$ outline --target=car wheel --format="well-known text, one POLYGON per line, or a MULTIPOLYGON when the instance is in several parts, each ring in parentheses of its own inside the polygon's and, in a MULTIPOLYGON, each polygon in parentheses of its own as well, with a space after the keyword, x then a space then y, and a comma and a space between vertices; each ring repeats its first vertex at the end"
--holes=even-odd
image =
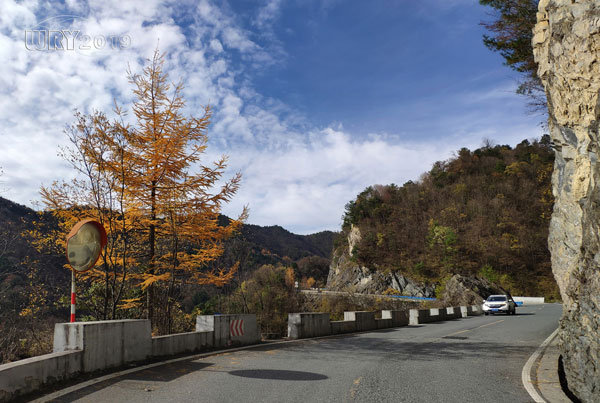
POLYGON ((484 315, 487 316, 488 316, 489 313, 488 312, 484 312, 484 315))

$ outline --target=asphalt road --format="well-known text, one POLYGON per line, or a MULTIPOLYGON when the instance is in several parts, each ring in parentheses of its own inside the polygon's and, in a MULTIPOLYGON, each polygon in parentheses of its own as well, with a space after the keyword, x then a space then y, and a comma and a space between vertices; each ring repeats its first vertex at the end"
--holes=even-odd
POLYGON ((532 401, 521 383, 521 371, 530 355, 557 327, 562 308, 557 303, 519 308, 516 316, 499 315, 471 317, 458 320, 322 339, 259 347, 247 350, 227 353, 155 367, 99 383, 61 397, 58 401, 105 402, 325 402, 352 401, 385 402, 528 402, 532 401))

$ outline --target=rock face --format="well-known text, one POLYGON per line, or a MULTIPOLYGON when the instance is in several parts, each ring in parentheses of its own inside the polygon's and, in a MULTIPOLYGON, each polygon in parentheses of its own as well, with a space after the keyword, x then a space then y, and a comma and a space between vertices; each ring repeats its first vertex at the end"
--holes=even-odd
POLYGON ((560 323, 559 344, 562 353, 567 381, 572 392, 583 401, 600 401, 600 166, 598 162, 599 151, 600 79, 600 3, 596 1, 574 0, 541 0, 539 4, 538 21, 534 31, 533 45, 535 58, 539 65, 538 73, 546 89, 549 111, 549 128, 556 150, 555 170, 553 176, 554 210, 550 225, 549 244, 554 275, 559 286, 563 302, 563 316, 560 323))
POLYGON ((499 294, 505 294, 504 290, 485 279, 479 278, 467 277, 456 274, 445 283, 445 288, 442 297, 447 304, 452 306, 461 305, 480 305, 483 299, 487 299, 490 295, 499 294))
POLYGON ((338 248, 334 253, 327 281, 327 289, 332 290, 346 291, 349 290, 359 293, 380 294, 391 288, 395 290, 401 295, 423 297, 435 297, 435 289, 431 286, 422 285, 396 273, 384 273, 366 268, 359 265, 351 259, 351 252, 356 244, 360 239, 360 232, 357 226, 353 226, 348 235, 348 246, 338 248))

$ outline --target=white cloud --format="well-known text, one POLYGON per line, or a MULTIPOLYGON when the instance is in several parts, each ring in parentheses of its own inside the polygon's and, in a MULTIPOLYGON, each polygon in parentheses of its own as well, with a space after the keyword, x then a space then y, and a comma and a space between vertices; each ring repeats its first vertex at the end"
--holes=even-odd
POLYGON ((263 27, 268 24, 272 23, 279 15, 282 1, 280 0, 267 0, 265 5, 259 9, 257 17, 255 22, 259 27, 263 27))
POLYGON ((210 42, 210 46, 213 51, 217 53, 219 53, 223 52, 223 47, 221 43, 218 39, 212 39, 210 42))
POLYGON ((21 27, 28 26, 35 21, 35 17, 36 1, 26 1, 18 3, 11 0, 0 0, 0 10, 3 10, 0 14, 0 30, 10 33, 14 33, 19 31, 22 35, 21 27))

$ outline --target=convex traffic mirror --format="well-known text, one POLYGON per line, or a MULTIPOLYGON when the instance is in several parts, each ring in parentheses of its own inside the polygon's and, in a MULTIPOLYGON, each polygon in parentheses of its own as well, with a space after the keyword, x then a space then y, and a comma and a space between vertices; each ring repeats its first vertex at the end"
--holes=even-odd
POLYGON ((106 232, 103 226, 98 222, 92 219, 86 219, 76 224, 67 236, 66 252, 68 261, 73 270, 79 272, 83 272, 92 268, 95 264, 100 256, 102 250, 107 242, 106 232))

